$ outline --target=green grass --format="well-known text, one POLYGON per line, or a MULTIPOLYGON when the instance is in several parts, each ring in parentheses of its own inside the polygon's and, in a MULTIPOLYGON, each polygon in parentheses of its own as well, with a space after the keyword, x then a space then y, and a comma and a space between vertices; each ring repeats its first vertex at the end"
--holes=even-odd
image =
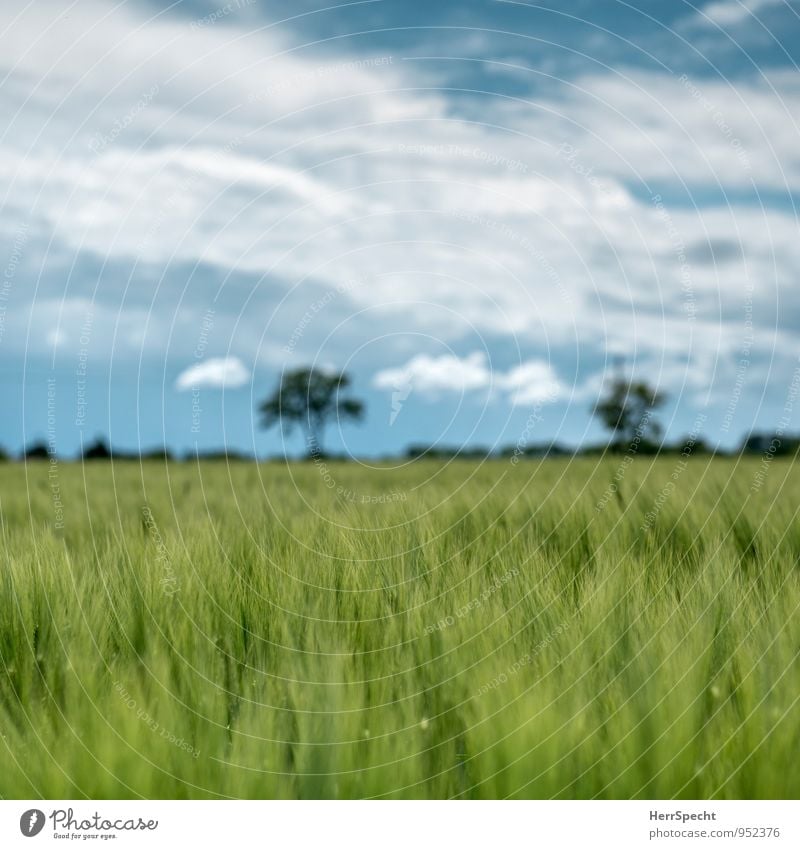
POLYGON ((625 469, 617 495, 603 496, 620 465, 617 459, 419 463, 395 470, 330 463, 285 465, 120 463, 0 466, 0 496, 4 557, 0 611, 0 724, 4 748, 1 797, 496 798, 798 798, 800 789, 796 758, 800 745, 800 519, 800 484, 792 462, 775 460, 764 474, 760 460, 692 459, 682 469, 675 458, 638 458, 625 469), (63 512, 63 528, 56 528, 55 495, 63 512))

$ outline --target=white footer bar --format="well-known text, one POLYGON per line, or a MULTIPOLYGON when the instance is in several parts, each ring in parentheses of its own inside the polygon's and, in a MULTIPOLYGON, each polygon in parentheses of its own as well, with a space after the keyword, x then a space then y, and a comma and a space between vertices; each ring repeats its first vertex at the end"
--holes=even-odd
POLYGON ((498 847, 606 847, 640 849, 645 846, 660 847, 800 847, 800 803, 792 801, 671 802, 667 801, 523 801, 519 802, 415 801, 319 801, 297 802, 267 801, 89 801, 0 801, 0 847, 93 842, 116 846, 171 847, 224 845, 225 849, 266 845, 278 849, 334 849, 436 847, 491 849, 498 847))

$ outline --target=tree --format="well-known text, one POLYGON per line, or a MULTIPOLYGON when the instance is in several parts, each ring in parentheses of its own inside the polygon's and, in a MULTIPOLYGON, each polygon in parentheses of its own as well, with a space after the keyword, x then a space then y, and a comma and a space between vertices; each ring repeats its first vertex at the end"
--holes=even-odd
POLYGON ((611 433, 611 445, 614 450, 623 451, 642 445, 651 446, 655 444, 661 435, 661 427, 652 417, 652 411, 663 405, 666 400, 666 395, 659 392, 644 381, 635 381, 622 377, 615 377, 611 383, 605 396, 594 406, 593 413, 601 419, 605 426, 611 433))
POLYGON ((302 368, 282 373, 277 390, 259 406, 262 427, 269 428, 280 422, 286 433, 298 425, 305 433, 309 456, 322 455, 322 436, 325 426, 332 420, 360 420, 363 416, 364 407, 361 401, 343 396, 350 384, 350 378, 345 374, 314 368, 302 368))
POLYGON ((23 459, 45 459, 49 458, 51 453, 48 444, 40 440, 31 444, 25 448, 22 455, 23 459))
POLYGON ((97 437, 94 442, 83 450, 82 457, 83 460, 105 459, 111 458, 112 454, 111 450, 105 441, 102 437, 97 437))

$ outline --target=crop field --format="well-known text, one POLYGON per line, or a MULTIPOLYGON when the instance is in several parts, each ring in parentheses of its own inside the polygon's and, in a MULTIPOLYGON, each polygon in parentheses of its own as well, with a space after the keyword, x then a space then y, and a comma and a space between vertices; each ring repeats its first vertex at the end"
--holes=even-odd
POLYGON ((3 555, 0 614, 0 728, 4 750, 0 794, 3 798, 800 798, 800 612, 800 481, 791 459, 640 457, 626 466, 617 457, 484 462, 423 460, 397 467, 319 461, 300 463, 33 462, 0 466, 3 555))

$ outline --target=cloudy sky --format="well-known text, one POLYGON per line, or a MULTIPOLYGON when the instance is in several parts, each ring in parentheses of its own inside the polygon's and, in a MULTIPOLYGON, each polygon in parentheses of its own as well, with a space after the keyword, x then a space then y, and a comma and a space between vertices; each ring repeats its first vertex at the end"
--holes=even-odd
POLYGON ((363 456, 402 451, 409 443, 482 444, 559 441, 576 446, 602 437, 588 410, 616 362, 670 394, 662 420, 672 439, 688 432, 702 413, 706 439, 730 447, 752 428, 774 429, 784 415, 800 353, 800 243, 796 204, 800 187, 800 4, 794 0, 491 2, 372 0, 335 5, 257 0, 158 3, 30 0, 4 10, 0 56, 2 100, 0 338, 4 399, 0 444, 13 451, 36 438, 53 439, 64 454, 102 433, 122 447, 231 447, 267 454, 301 450, 300 440, 258 430, 253 411, 285 368, 314 364, 348 370, 369 411, 364 424, 330 428, 327 447, 363 456))

